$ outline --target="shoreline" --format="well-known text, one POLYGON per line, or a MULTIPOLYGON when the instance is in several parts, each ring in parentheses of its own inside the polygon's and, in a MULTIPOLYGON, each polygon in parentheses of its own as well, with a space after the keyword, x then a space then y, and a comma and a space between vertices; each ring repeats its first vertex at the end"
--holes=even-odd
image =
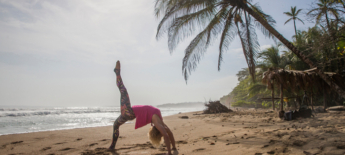
MULTIPOLYGON (((7 154, 77 154, 84 153, 81 151, 78 153, 78 150, 83 149, 88 150, 88 148, 94 146, 99 146, 95 149, 101 149, 106 152, 105 148, 108 148, 111 142, 112 134, 112 126, 107 125, 103 126, 81 128, 65 129, 59 130, 41 131, 25 133, 8 134, 4 135, 0 135, 0 152, 7 154), (98 142, 91 143, 91 140, 99 138, 98 142), (89 145, 83 145, 86 143, 90 143, 89 145), (73 143, 71 144, 67 146, 67 143, 73 143)), ((147 133, 149 130, 150 124, 136 130, 134 128, 135 124, 135 120, 132 121, 127 122, 120 127, 120 136, 116 146, 117 150, 120 146, 124 146, 122 142, 128 144, 129 141, 123 139, 128 136, 130 136, 134 133, 141 138, 136 139, 144 144, 150 145, 148 140, 147 133)), ((177 115, 186 115, 195 113, 199 113, 202 111, 195 111, 193 112, 189 112, 176 114, 162 117, 165 123, 170 122, 172 118, 176 118, 177 115)))
MULTIPOLYGON (((278 118, 276 113, 265 110, 248 109, 234 112, 217 114, 201 114, 201 111, 184 113, 163 117, 164 121, 172 131, 174 135, 178 152, 174 152, 175 155, 191 154, 265 154, 345 154, 345 112, 321 113, 317 113, 314 118, 308 118, 289 121, 285 121, 278 118), (188 119, 182 119, 181 116, 188 116, 188 119)), ((120 127, 120 136, 116 146, 116 152, 111 153, 106 150, 109 146, 111 142, 112 126, 96 127, 30 133, 6 135, 0 136, 0 151, 4 154, 80 154, 86 155, 91 154, 125 154, 132 155, 149 154, 160 155, 166 153, 165 146, 159 149, 153 148, 148 139, 147 134, 150 124, 136 130, 134 128, 134 123, 129 124, 125 124, 120 127)))
MULTIPOLYGON (((78 129, 89 128, 93 128, 102 127, 113 126, 111 125, 105 125, 101 126, 97 126, 83 127, 70 128, 62 129, 54 129, 50 130, 36 131, 28 132, 16 133, 6 134, 0 135, 0 137, 3 136, 11 135, 24 134, 36 133, 43 132, 59 131, 68 130, 78 129)), ((130 121, 128 121, 124 124, 131 124, 135 123, 135 119, 130 121)), ((190 112, 185 112, 188 113, 192 113, 203 112, 201 111, 194 111, 190 112)), ((172 114, 174 115, 163 116, 163 120, 166 116, 167 117, 175 115, 179 115, 177 114, 172 114)), ((178 113, 181 114, 185 114, 183 113, 178 113)))
MULTIPOLYGON (((0 111, 0 135, 19 134, 36 132, 49 131, 65 130, 79 128, 97 127, 108 126, 112 126, 115 120, 120 114, 118 108, 109 109, 105 107, 92 108, 78 107, 65 107, 60 109, 52 108, 25 108, 17 110, 5 109, 4 111, 0 111)), ((161 111, 163 116, 168 116, 176 114, 180 112, 191 112, 197 110, 201 110, 201 108, 194 109, 190 108, 185 109, 181 108, 163 108, 161 111)))

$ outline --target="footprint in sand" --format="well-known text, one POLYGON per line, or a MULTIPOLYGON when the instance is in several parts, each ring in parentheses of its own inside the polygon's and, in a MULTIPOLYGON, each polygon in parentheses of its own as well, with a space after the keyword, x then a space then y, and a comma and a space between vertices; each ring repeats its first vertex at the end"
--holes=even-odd
POLYGON ((58 143, 53 144, 55 145, 58 145, 66 143, 67 142, 62 142, 58 143))
POLYGON ((275 151, 273 150, 268 152, 266 153, 268 154, 275 154, 275 151))
POLYGON ((111 139, 101 139, 103 140, 99 140, 102 141, 107 141, 111 139))
POLYGON ((73 149, 74 148, 67 148, 69 147, 65 148, 58 151, 65 151, 73 149))
POLYGON ((24 142, 22 141, 14 141, 16 142, 11 142, 11 144, 16 144, 24 142))
POLYGON ((189 142, 183 141, 178 141, 175 143, 180 144, 187 144, 189 142))
POLYGON ((91 146, 98 145, 98 143, 93 143, 88 146, 91 146))
POLYGON ((306 142, 299 140, 297 140, 293 142, 293 145, 298 146, 302 146, 306 144, 306 142))
POLYGON ((270 145, 264 145, 262 148, 268 147, 270 145))
POLYGON ((96 148, 95 151, 107 151, 107 148, 96 148))
POLYGON ((342 144, 338 145, 337 144, 337 149, 345 149, 345 145, 340 145, 342 144))
POLYGON ((270 139, 269 144, 274 144, 278 141, 274 140, 271 140, 270 139))
POLYGON ((201 151, 206 149, 204 148, 199 148, 194 150, 191 152, 196 152, 201 151))
POLYGON ((42 150, 43 151, 51 149, 51 147, 46 147, 40 150, 42 150))
POLYGON ((250 136, 245 139, 255 138, 255 136, 250 136))

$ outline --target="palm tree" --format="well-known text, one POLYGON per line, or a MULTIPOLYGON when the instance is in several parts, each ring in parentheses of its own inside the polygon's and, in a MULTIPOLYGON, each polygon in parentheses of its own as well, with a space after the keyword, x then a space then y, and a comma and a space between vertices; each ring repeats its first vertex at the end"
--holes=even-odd
MULTIPOLYGON (((174 50, 178 43, 185 38, 190 36, 197 30, 201 31, 191 42, 185 51, 185 56, 183 60, 183 65, 182 70, 186 81, 190 72, 196 69, 197 64, 211 42, 215 38, 221 33, 219 51, 218 68, 219 70, 222 59, 222 55, 228 48, 239 29, 240 31, 239 35, 243 48, 244 54, 246 58, 250 72, 252 77, 254 77, 255 70, 252 69, 254 60, 255 48, 258 45, 254 31, 254 27, 253 23, 262 30, 265 35, 271 38, 275 37, 294 53, 297 57, 310 66, 310 68, 315 68, 316 66, 309 58, 304 55, 290 42, 286 39, 277 31, 272 26, 274 20, 262 12, 258 6, 251 4, 251 0, 156 0, 155 11, 157 17, 163 14, 164 16, 160 22, 157 29, 157 39, 159 39, 162 34, 167 33, 168 35, 168 44, 170 52, 174 50), (237 27, 240 22, 241 30, 237 27)), ((341 96, 345 99, 345 92, 339 86, 332 83, 331 79, 320 70, 316 69, 317 74, 341 96)))
POLYGON ((291 12, 284 12, 284 14, 290 17, 291 17, 291 18, 287 20, 284 24, 284 25, 290 21, 293 20, 294 24, 295 35, 297 35, 296 25, 295 20, 296 22, 296 19, 300 21, 304 24, 304 23, 301 19, 297 17, 300 12, 302 9, 297 10, 297 13, 296 10, 296 5, 295 7, 291 7, 291 12))
POLYGON ((285 69, 285 68, 290 62, 291 61, 287 59, 287 53, 286 51, 282 51, 283 55, 280 54, 280 49, 282 46, 282 44, 280 43, 276 44, 278 45, 272 46, 270 47, 262 51, 262 52, 258 54, 258 58, 263 60, 262 63, 267 65, 266 66, 265 68, 269 67, 270 68, 276 68, 276 69, 280 68, 285 69))
POLYGON ((316 19, 316 24, 319 24, 323 16, 324 16, 327 24, 327 28, 330 30, 331 29, 330 22, 330 15, 333 15, 336 19, 338 22, 339 18, 339 12, 345 13, 343 10, 338 9, 337 5, 335 5, 339 3, 333 2, 330 0, 319 0, 319 3, 317 3, 317 7, 310 10, 307 14, 309 16, 316 19))
POLYGON ((333 3, 337 3, 336 4, 342 5, 342 6, 345 10, 345 4, 344 0, 329 0, 333 3))
MULTIPOLYGON (((171 53, 180 41, 189 36, 193 33, 198 25, 202 25, 205 27, 191 42, 185 51, 185 56, 183 60, 183 73, 186 80, 192 71, 196 69, 197 64, 202 56, 206 51, 207 48, 216 37, 220 35, 219 55, 218 64, 218 69, 219 71, 222 59, 222 55, 228 48, 235 36, 239 36, 246 61, 248 65, 248 68, 253 80, 255 79, 255 57, 260 48, 254 26, 258 27, 263 26, 257 22, 241 7, 235 5, 230 7, 225 7, 223 3, 225 3, 218 0, 211 0, 207 1, 193 0, 184 1, 180 0, 157 0, 156 7, 156 13, 158 16, 163 9, 165 14, 165 15, 159 25, 157 32, 157 40, 161 35, 162 33, 167 32, 168 34, 169 49, 171 53), (182 13, 184 15, 177 16, 182 13)), ((250 7, 271 24, 275 22, 271 17, 263 13, 258 6, 251 5, 250 7)), ((268 31, 264 29, 262 29, 267 36, 270 35, 268 31)))

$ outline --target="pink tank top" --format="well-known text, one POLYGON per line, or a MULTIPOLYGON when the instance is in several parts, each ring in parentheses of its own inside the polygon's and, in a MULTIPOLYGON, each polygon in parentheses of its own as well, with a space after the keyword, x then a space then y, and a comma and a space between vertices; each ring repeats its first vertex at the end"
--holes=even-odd
POLYGON ((162 120, 163 120, 160 110, 152 106, 148 105, 136 105, 132 106, 132 107, 134 114, 135 112, 136 120, 135 129, 142 127, 150 123, 152 123, 151 121, 154 114, 158 115, 161 119, 162 120))

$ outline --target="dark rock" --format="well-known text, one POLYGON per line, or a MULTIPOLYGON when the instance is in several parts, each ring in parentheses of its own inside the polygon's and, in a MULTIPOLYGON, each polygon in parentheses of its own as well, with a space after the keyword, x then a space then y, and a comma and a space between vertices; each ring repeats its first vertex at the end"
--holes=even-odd
POLYGON ((189 117, 187 116, 182 116, 179 118, 184 119, 189 119, 189 117))

